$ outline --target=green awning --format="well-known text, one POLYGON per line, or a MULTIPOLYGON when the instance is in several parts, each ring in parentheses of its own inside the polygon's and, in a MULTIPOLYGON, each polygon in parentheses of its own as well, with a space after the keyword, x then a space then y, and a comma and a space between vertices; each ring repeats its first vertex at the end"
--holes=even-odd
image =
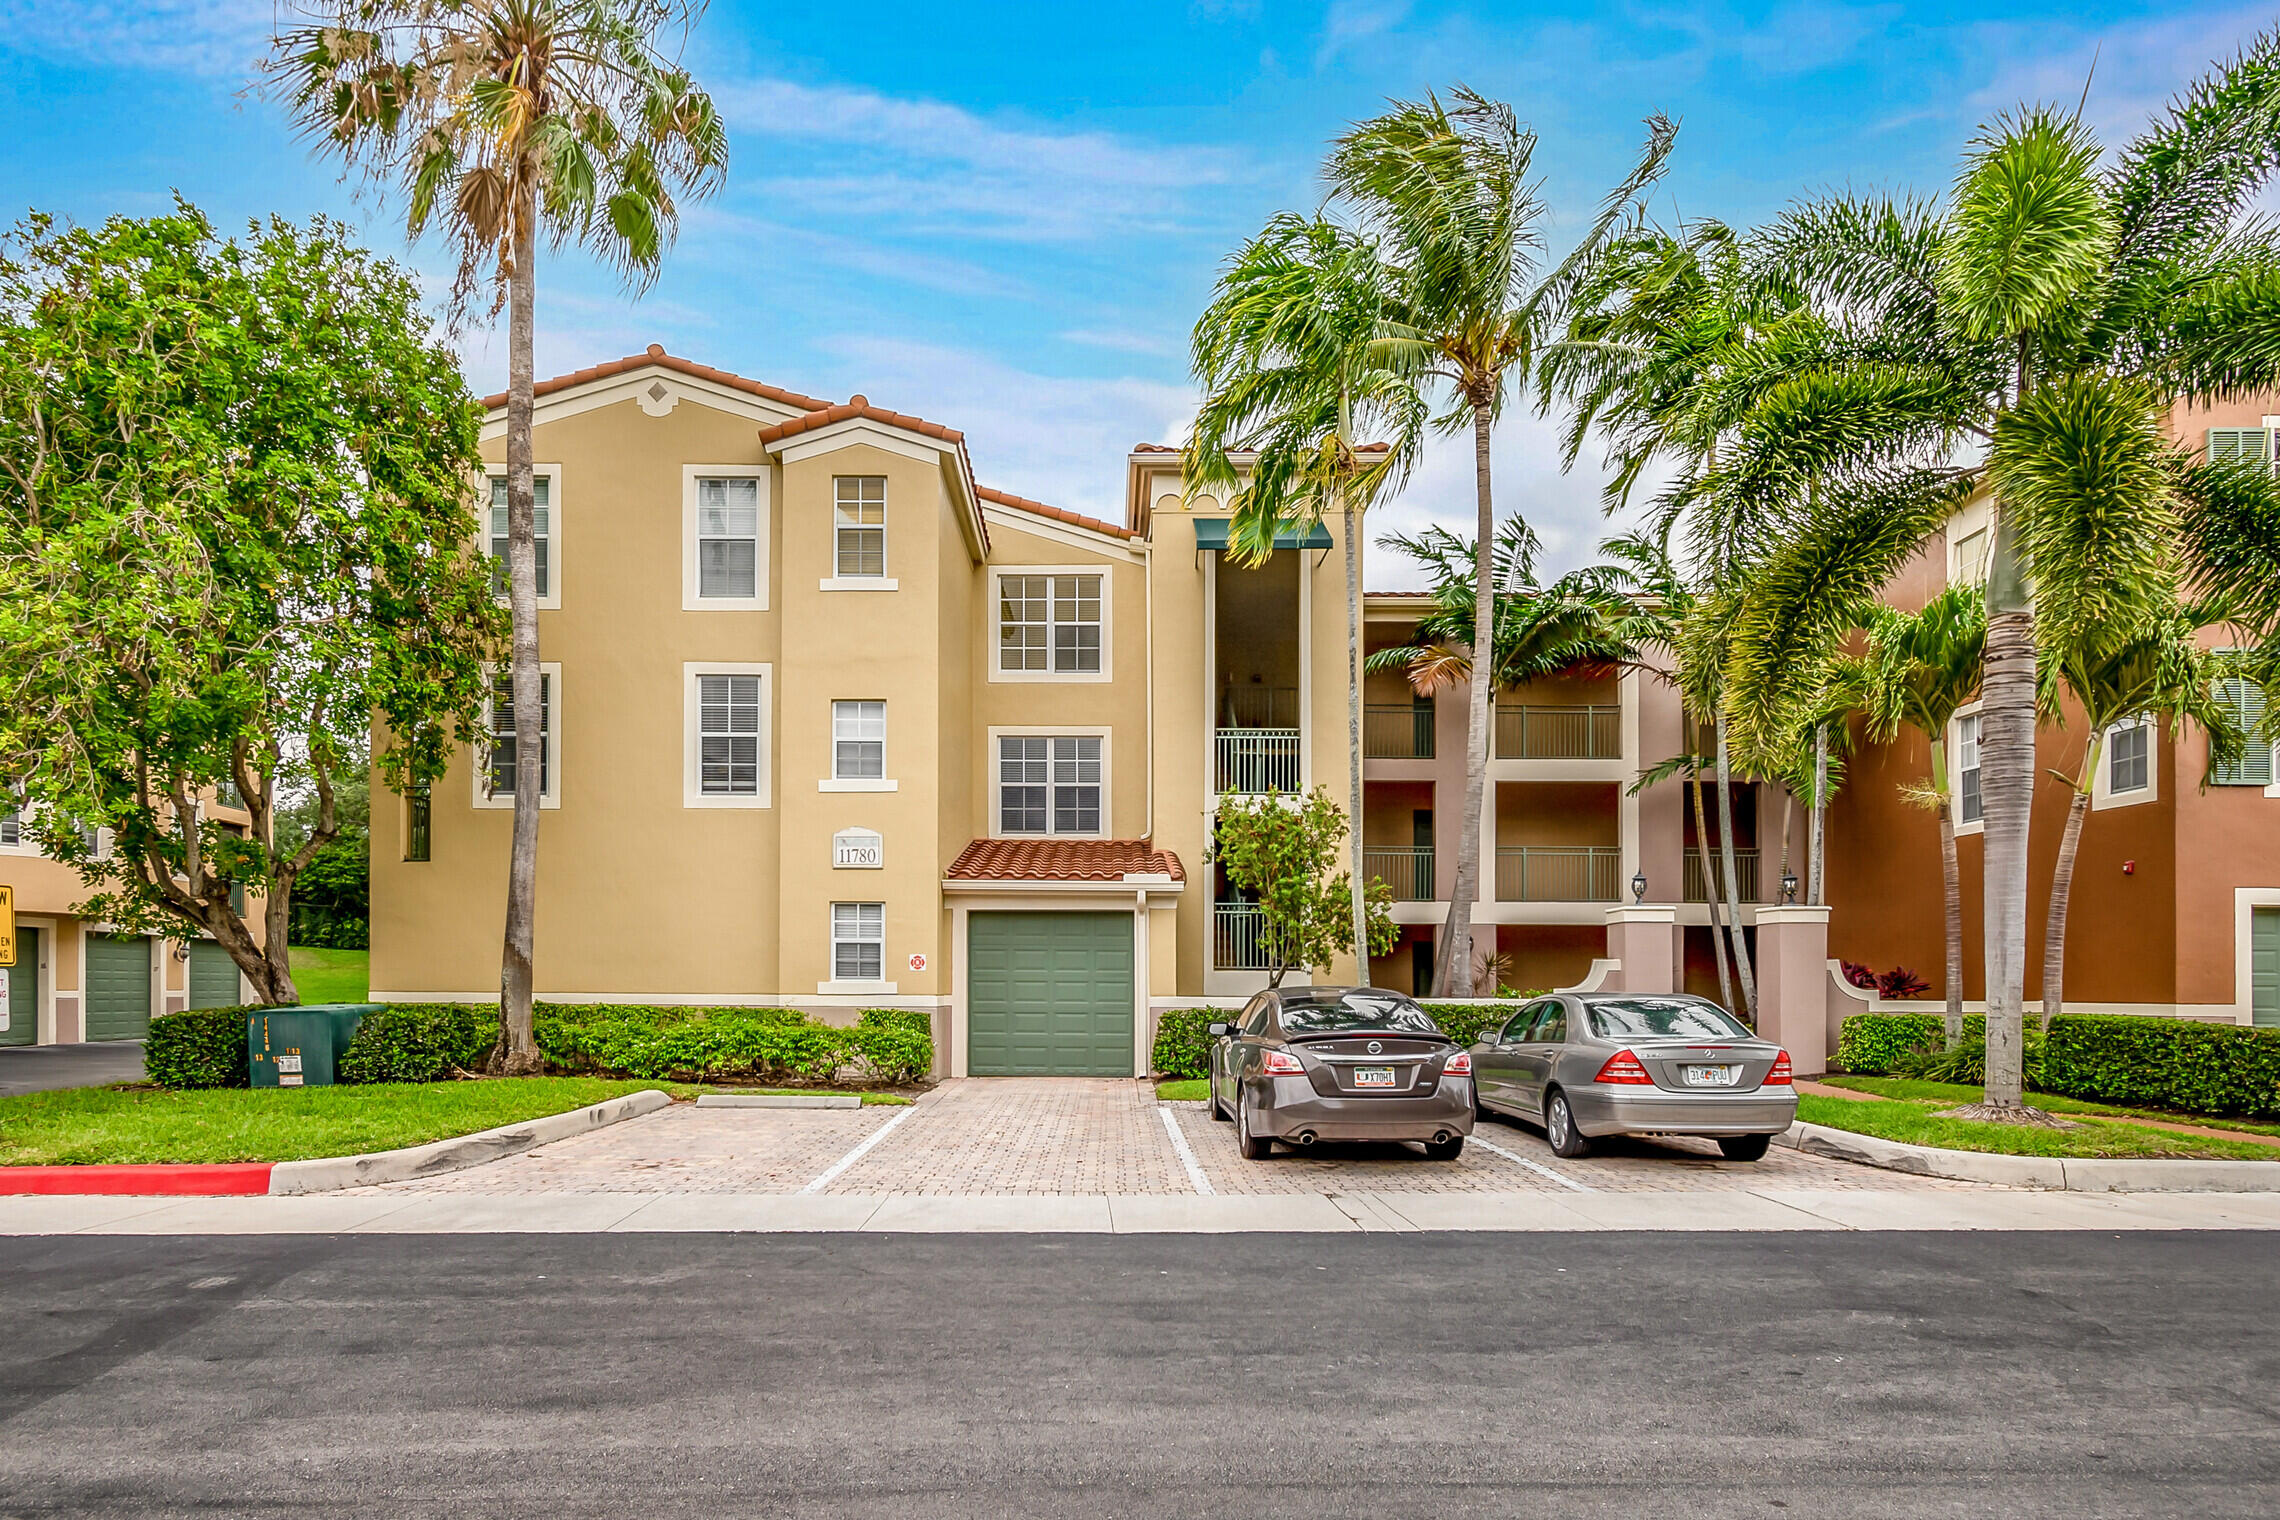
MULTIPOLYGON (((1326 550, 1333 547, 1333 541, 1324 523, 1316 522, 1305 529, 1289 528, 1278 531, 1275 541, 1276 549, 1326 550)), ((1222 518, 1197 518, 1194 523, 1198 550, 1224 551, 1228 543, 1230 520, 1222 518)))

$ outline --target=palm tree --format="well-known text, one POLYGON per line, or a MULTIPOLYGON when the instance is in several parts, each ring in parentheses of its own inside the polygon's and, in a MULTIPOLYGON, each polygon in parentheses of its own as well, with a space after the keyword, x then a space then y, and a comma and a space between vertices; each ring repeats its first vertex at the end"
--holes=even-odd
POLYGON ((2280 158, 2280 34, 2268 34, 2194 87, 2108 167, 2078 118, 2042 107, 1996 121, 1972 143, 1949 206, 1835 195, 1789 212, 1763 240, 1756 255, 1813 301, 1816 323, 1764 360, 1769 377, 1749 403, 1736 448, 1704 486, 1733 519, 1767 525, 1727 669, 1728 711, 1746 731, 1773 730, 1796 720, 1792 670, 1800 653, 1820 646, 1976 493, 1993 509, 1981 731, 1988 1019, 1986 1117, 2025 1120, 2022 1059, 2028 825, 2033 790, 2037 650, 2139 622, 2166 565, 2203 573, 2222 565, 2270 587, 2280 571, 2255 568, 2247 545, 2280 532, 2273 481, 2194 467, 2162 429, 2172 403, 2242 397, 2280 384, 2280 299, 2271 280, 2280 240, 2265 222, 2239 219, 2280 158))
POLYGON ((2052 717, 2063 719, 2065 695, 2081 707, 2088 735, 2079 769, 2071 781, 2073 793, 2053 873, 2044 946, 2043 1027, 2063 1011, 2063 967, 2070 893, 2076 855, 2108 736, 2130 719, 2160 720, 2173 732, 2187 720, 2199 724, 2209 736, 2212 765, 2237 762, 2246 737, 2215 693, 2215 682, 2228 671, 2227 662, 2195 640, 2196 629, 2228 619, 2214 609, 2175 607, 2166 615, 2120 637, 2094 637, 2045 655, 2040 678, 2043 709, 2052 717))
MULTIPOLYGON (((1535 135, 1521 128, 1511 107, 1459 86, 1449 107, 1432 94, 1420 102, 1394 101, 1390 111, 1358 125, 1337 139, 1325 171, 1333 192, 1379 241, 1395 270, 1384 333, 1398 367, 1450 392, 1453 402, 1436 423, 1445 432, 1469 427, 1473 438, 1476 510, 1469 645, 1483 649, 1493 636, 1493 549, 1497 531, 1491 475, 1491 437, 1512 377, 1526 381, 1538 350, 1601 245, 1636 216, 1640 197, 1661 176, 1677 127, 1661 115, 1649 118, 1647 140, 1637 164, 1604 202, 1597 220, 1551 273, 1541 274, 1543 204, 1529 178, 1535 135)), ((1493 696, 1489 682, 1473 683, 1468 709, 1466 790, 1455 880, 1437 958, 1435 992, 1461 998, 1472 993, 1471 911, 1481 884, 1480 825, 1486 802, 1493 696)))
POLYGON ((1224 491, 1233 513, 1229 550, 1245 563, 1265 562, 1285 528, 1315 521, 1332 506, 1342 514, 1346 582, 1350 879, 1359 980, 1367 981, 1369 935, 1363 851, 1361 756, 1361 513, 1386 490, 1397 489, 1415 463, 1426 421, 1424 404, 1410 376, 1390 366, 1378 333, 1389 299, 1390 276, 1372 244, 1333 222, 1283 212, 1232 256, 1193 332, 1191 363, 1206 394, 1182 458, 1187 486, 1224 491), (1357 441, 1372 434, 1386 441, 1374 447, 1357 441))
POLYGON ((1914 614, 1879 603, 1870 612, 1864 668, 1864 706, 1870 736, 1889 744, 1904 724, 1922 733, 1929 747, 1930 769, 1926 793, 1938 820, 1942 868, 1945 950, 1945 1043, 1951 1050, 1961 1042, 1963 1029, 1963 964, 1962 911, 1953 777, 1946 754, 1946 733, 1959 710, 1975 699, 1980 689, 1986 620, 1985 604, 1976 584, 1951 585, 1914 614))
POLYGON ((492 1065, 509 1073, 535 1070, 540 1063, 532 1029, 533 941, 542 752, 532 436, 535 264, 539 240, 579 243, 618 269, 636 294, 654 280, 677 225, 676 197, 709 193, 725 176, 727 136, 711 99, 659 45, 667 32, 685 33, 702 11, 702 0, 313 0, 301 7, 307 22, 278 34, 263 70, 311 142, 381 187, 401 190, 412 239, 437 224, 460 252, 455 304, 462 309, 485 280, 508 310, 507 494, 515 761, 513 832, 501 975, 501 1035, 492 1065))

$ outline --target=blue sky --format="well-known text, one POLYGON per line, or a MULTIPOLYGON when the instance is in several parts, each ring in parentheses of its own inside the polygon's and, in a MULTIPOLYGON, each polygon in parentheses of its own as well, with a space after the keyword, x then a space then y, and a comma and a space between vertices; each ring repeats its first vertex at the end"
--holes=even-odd
MULTIPOLYGON (((1196 0, 1186 5, 766 5, 714 0, 687 56, 732 123, 732 171, 724 192, 690 212, 665 276, 637 303, 573 252, 543 271, 537 355, 542 376, 633 352, 652 341, 707 363, 829 398, 855 393, 963 428, 984 482, 1100 516, 1121 512, 1122 454, 1136 440, 1176 440, 1191 403, 1183 345, 1221 257, 1272 210, 1313 205, 1321 144, 1384 99, 1461 81, 1510 101, 1536 130, 1555 247, 1628 163, 1649 110, 1684 122, 1658 212, 1753 222, 1811 189, 1841 185, 1942 189, 1974 124, 2023 99, 2076 99, 2096 57, 2089 113, 2116 143, 2184 83, 2280 14, 2280 6, 1820 4, 1455 5, 1413 0, 1196 0)), ((163 209, 177 188, 226 224, 267 212, 340 214, 447 287, 450 262, 439 245, 405 248, 389 204, 358 203, 245 86, 276 13, 271 0, 0 0, 0 205, 12 219, 31 206, 84 220, 163 209)), ((1545 533, 1554 570, 1583 560, 1602 529, 1593 470, 1561 475, 1546 424, 1519 415, 1496 444, 1500 509, 1524 511, 1545 533)), ((1437 447, 1386 525, 1471 518, 1469 449, 1437 447)), ((480 322, 463 337, 471 381, 482 391, 504 382, 501 348, 480 322)), ((1407 584, 1402 567, 1380 556, 1372 583, 1407 584)))

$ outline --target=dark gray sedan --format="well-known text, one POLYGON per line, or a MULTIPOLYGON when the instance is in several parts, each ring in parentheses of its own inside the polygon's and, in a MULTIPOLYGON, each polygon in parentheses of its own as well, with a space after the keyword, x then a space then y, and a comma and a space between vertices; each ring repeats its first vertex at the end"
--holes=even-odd
POLYGON ((1321 1141, 1371 1140, 1420 1142, 1431 1160, 1458 1157, 1475 1119, 1471 1058, 1408 997, 1374 988, 1307 987, 1265 990, 1252 1000, 1236 1024, 1213 1023, 1209 1102, 1214 1118, 1236 1123, 1240 1149, 1247 1158, 1265 1158, 1277 1140, 1303 1148, 1321 1141))
POLYGON ((1669 1134, 1713 1137, 1728 1160, 1754 1161, 1766 1154, 1771 1138, 1794 1123, 1797 1108, 1789 1055, 1707 1000, 1686 995, 1555 995, 1531 1003, 1472 1047, 1475 1089, 1479 1107, 1541 1125, 1554 1152, 1566 1158, 1586 1155, 1594 1138, 1619 1135, 1669 1134))

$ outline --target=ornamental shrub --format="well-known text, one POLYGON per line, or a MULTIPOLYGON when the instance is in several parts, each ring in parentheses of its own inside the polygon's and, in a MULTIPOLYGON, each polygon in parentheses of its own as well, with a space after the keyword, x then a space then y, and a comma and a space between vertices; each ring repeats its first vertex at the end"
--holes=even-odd
MULTIPOLYGON (((1918 1049, 1938 1050, 1944 1045, 1944 1022, 1941 1014, 1860 1014, 1843 1020, 1835 1065, 1848 1073, 1863 1075, 1895 1074, 1903 1057, 1918 1049)), ((1967 1043, 1983 1040, 1983 1020, 1976 1016, 1966 1018, 1964 1037, 1967 1043)))
POLYGON ((1207 1026, 1214 1022, 1232 1022, 1239 1016, 1240 1009, 1197 1008, 1163 1010, 1159 1016, 1151 1060, 1155 1072, 1169 1078, 1202 1078, 1208 1076, 1211 1039, 1207 1026))
POLYGON ((451 1077, 455 1071, 476 1071, 484 1065, 497 1042, 498 1012, 492 1005, 458 1004, 400 1004, 384 1006, 363 1017, 349 1046, 336 1062, 336 1077, 343 1084, 433 1082, 451 1077))
POLYGON ((831 1027, 790 1009, 652 1007, 635 1005, 541 1005, 533 1013, 538 1044, 549 1065, 563 1071, 617 1074, 639 1078, 703 1081, 734 1079, 829 1081, 851 1066, 876 1081, 898 1083, 923 1079, 934 1062, 930 1016, 923 1011, 873 1010, 854 1028, 831 1027))
POLYGON ((2280 1118, 2280 1030, 2208 1023, 2180 1018, 2128 1015, 2062 1015, 2055 1020, 2045 1045, 2044 1090, 2095 1101, 2231 1117, 2280 1118))
POLYGON ((1484 1030, 1499 1028, 1531 1000, 1546 995, 1539 990, 1523 992, 1508 1001, 1470 1003, 1421 1003, 1421 1007, 1440 1029, 1460 1045, 1468 1046, 1480 1040, 1484 1030))
POLYGON ((930 1073, 933 1062, 932 1015, 924 1010, 873 1009, 862 1012, 854 1029, 845 1031, 853 1053, 872 1081, 901 1086, 920 1081, 930 1073))
POLYGON ((249 1087, 247 1015, 260 1010, 254 1006, 231 1006, 166 1014, 151 1020, 143 1049, 147 1079, 160 1086, 177 1090, 249 1087))

